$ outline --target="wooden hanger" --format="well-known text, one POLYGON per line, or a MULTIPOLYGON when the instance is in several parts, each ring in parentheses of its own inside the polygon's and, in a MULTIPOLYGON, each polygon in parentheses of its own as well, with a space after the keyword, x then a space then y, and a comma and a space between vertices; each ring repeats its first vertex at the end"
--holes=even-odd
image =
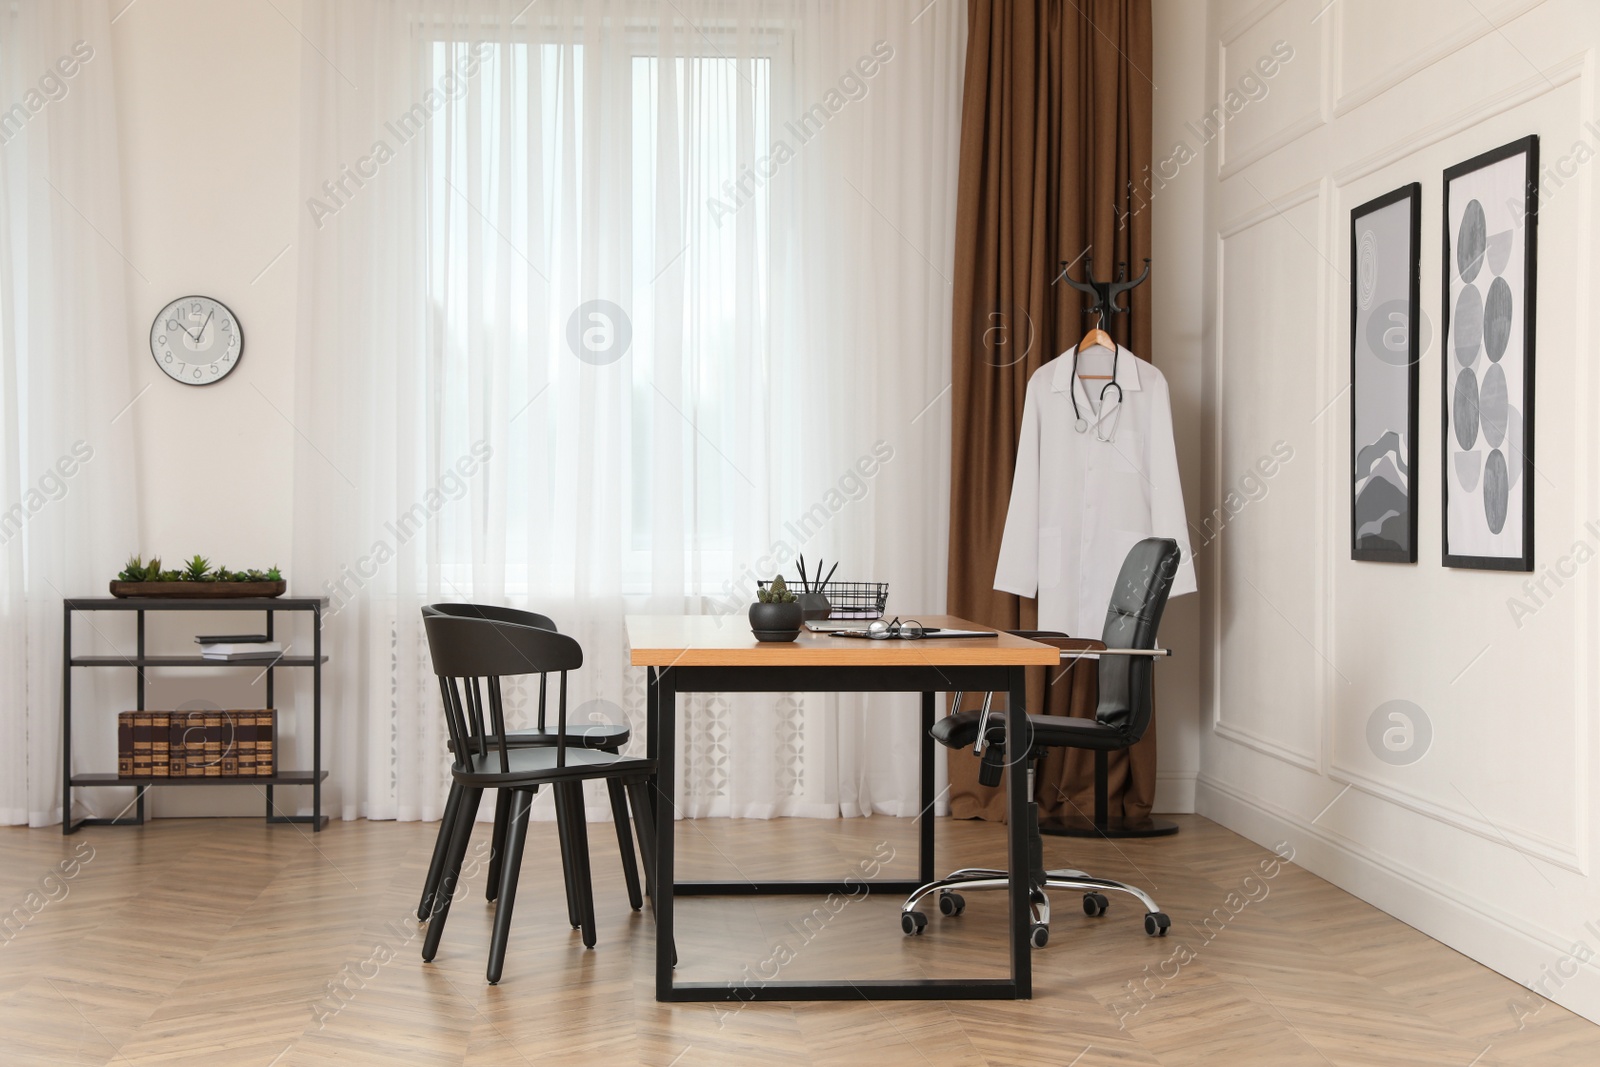
MULTIPOLYGON (((1089 330, 1078 344, 1077 348, 1080 353, 1088 348, 1099 346, 1106 348, 1115 353, 1117 349, 1115 341, 1098 325, 1089 330)), ((1112 380, 1112 374, 1101 375, 1079 374, 1080 380, 1112 380)))

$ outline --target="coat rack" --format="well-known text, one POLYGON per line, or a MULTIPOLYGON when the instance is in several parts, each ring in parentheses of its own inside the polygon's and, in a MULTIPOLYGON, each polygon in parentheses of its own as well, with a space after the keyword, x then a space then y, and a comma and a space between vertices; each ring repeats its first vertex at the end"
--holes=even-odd
POLYGON ((1085 256, 1084 260, 1086 281, 1075 280, 1067 272, 1069 264, 1063 260, 1061 277, 1072 287, 1097 298, 1095 302, 1086 312, 1099 315, 1099 325, 1102 330, 1106 327, 1109 315, 1125 313, 1130 309, 1117 303, 1122 294, 1139 286, 1149 278, 1151 260, 1146 256, 1142 273, 1135 279, 1128 281, 1128 264, 1124 261, 1119 263, 1115 279, 1102 282, 1094 278, 1092 257, 1085 256))

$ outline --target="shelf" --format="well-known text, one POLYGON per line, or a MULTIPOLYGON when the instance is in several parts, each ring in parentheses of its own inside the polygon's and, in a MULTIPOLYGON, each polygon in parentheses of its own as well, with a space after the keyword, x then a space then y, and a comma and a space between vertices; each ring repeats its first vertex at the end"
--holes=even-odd
POLYGON ((327 609, 329 602, 328 597, 284 597, 199 598, 159 597, 134 597, 126 598, 104 597, 66 598, 64 604, 70 610, 90 611, 95 610, 128 611, 148 610, 225 611, 252 610, 306 611, 315 608, 327 609))
MULTIPOLYGON (((270 785, 311 785, 318 779, 318 775, 310 771, 287 771, 268 777, 249 777, 193 776, 128 778, 112 773, 77 774, 72 777, 70 784, 74 786, 184 785, 228 785, 247 784, 270 785)), ((320 779, 325 780, 329 772, 324 770, 320 772, 320 779)))
MULTIPOLYGON (((315 665, 317 661, 313 656, 263 656, 259 658, 225 660, 209 659, 199 656, 159 655, 133 656, 98 655, 94 656, 74 656, 69 663, 75 667, 123 666, 128 667, 226 667, 234 666, 273 667, 307 667, 315 665)), ((322 655, 320 662, 328 663, 328 655, 322 655)))

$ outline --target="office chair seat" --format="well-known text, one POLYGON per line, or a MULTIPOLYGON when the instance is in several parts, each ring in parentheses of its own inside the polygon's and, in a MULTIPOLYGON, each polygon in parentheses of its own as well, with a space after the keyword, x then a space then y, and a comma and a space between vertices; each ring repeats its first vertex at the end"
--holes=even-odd
MULTIPOLYGON (((1115 751, 1130 747, 1126 732, 1095 720, 1063 716, 1040 716, 1027 715, 1034 747, 1070 747, 1091 750, 1115 751)), ((938 721, 930 731, 932 737, 949 748, 965 748, 976 744, 982 716, 980 711, 957 712, 938 721)), ((988 744, 1003 744, 1005 740, 1004 714, 998 713, 990 715, 988 729, 988 744)))

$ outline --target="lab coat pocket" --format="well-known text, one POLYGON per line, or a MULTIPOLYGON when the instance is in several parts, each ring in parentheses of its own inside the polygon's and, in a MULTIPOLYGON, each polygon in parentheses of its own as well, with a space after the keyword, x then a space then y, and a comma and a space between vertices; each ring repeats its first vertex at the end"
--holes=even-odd
POLYGON ((1113 450, 1111 469, 1116 472, 1137 475, 1144 475, 1146 466, 1145 442, 1142 434, 1131 429, 1118 432, 1107 446, 1113 450))
POLYGON ((1060 585, 1063 562, 1063 540, 1062 531, 1058 528, 1041 528, 1039 535, 1039 586, 1042 592, 1045 587, 1054 588, 1060 585))

